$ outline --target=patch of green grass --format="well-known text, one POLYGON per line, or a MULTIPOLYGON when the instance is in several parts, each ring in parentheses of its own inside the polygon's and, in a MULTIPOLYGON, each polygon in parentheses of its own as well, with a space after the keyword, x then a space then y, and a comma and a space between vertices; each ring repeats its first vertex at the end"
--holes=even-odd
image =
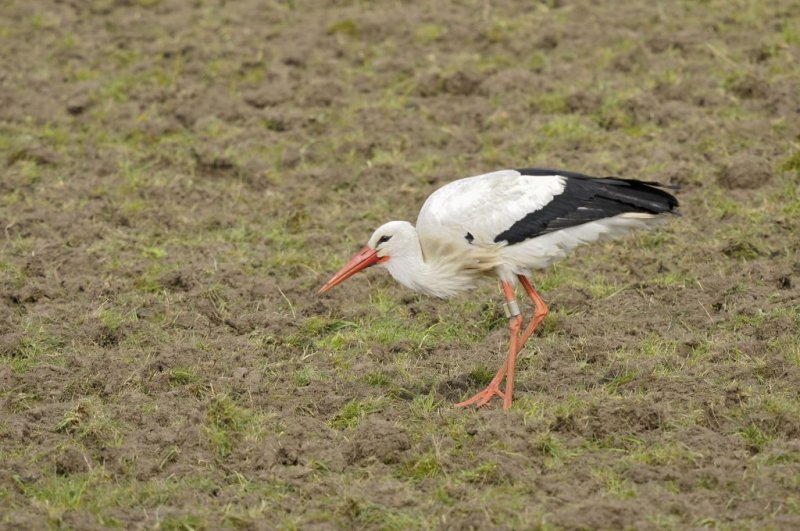
POLYGON ((531 111, 549 114, 562 114, 568 111, 567 99, 565 95, 561 93, 545 92, 539 93, 537 92, 529 97, 528 104, 531 111))
POLYGON ((680 515, 668 513, 657 513, 657 514, 648 516, 646 520, 657 528, 660 529, 681 529, 681 519, 680 515))
POLYGON ((782 336, 781 338, 769 340, 768 346, 772 351, 781 353, 794 365, 800 367, 800 334, 792 336, 782 336))
MULTIPOLYGON (((287 345, 332 353, 341 361, 341 368, 346 370, 353 356, 358 355, 369 349, 371 345, 391 346, 396 354, 395 363, 401 363, 408 354, 418 352, 436 345, 454 342, 470 345, 481 340, 497 321, 493 310, 481 311, 479 319, 460 319, 449 316, 422 315, 409 321, 406 308, 395 300, 378 292, 373 294, 369 305, 372 311, 363 319, 356 321, 343 321, 326 317, 311 317, 304 321, 298 331, 285 339, 287 345)), ((462 311, 472 313, 478 311, 478 306, 474 302, 453 302, 448 307, 456 316, 462 311)))
POLYGON ((744 215, 746 207, 729 194, 724 193, 720 188, 713 188, 706 197, 705 203, 711 216, 716 219, 723 219, 740 217, 744 215))
POLYGON ((640 444, 625 457, 625 461, 640 463, 657 466, 674 466, 691 467, 696 465, 702 455, 689 449, 687 446, 679 442, 657 442, 650 445, 640 444))
POLYGON ((604 299, 620 292, 620 287, 605 277, 601 276, 594 276, 589 283, 588 287, 593 299, 604 299))
POLYGON ((444 401, 436 399, 434 391, 433 391, 426 395, 415 396, 410 405, 410 409, 411 413, 415 418, 422 419, 428 418, 435 412, 444 405, 444 401))
POLYGON ((195 383, 200 380, 196 370, 190 367, 177 367, 170 370, 169 379, 172 384, 179 385, 187 385, 195 383))
POLYGON ((320 316, 313 316, 303 321, 301 328, 301 333, 307 335, 323 335, 349 328, 354 328, 359 325, 355 322, 336 319, 332 319, 328 317, 320 316))
POLYGON ((438 475, 442 472, 442 467, 438 456, 434 452, 430 451, 426 453, 411 459, 403 464, 398 471, 401 477, 414 481, 419 481, 428 478, 434 477, 438 475))
POLYGON ((586 411, 589 406, 589 402, 576 393, 572 393, 565 398, 559 401, 548 409, 552 412, 552 416, 554 420, 563 419, 568 420, 586 411))
POLYGON ((208 523, 205 517, 197 514, 187 514, 178 516, 172 515, 168 516, 160 522, 159 529, 163 529, 167 531, 192 531, 208 528, 208 523))
POLYGON ((163 451, 160 457, 158 468, 159 470, 163 470, 166 465, 176 460, 180 456, 182 452, 180 447, 176 445, 170 445, 167 449, 163 451))
POLYGON ((755 244, 750 241, 744 240, 731 240, 723 249, 723 253, 730 258, 743 261, 755 260, 764 254, 755 244))
POLYGON ((550 432, 545 432, 536 437, 533 446, 545 456, 545 464, 550 467, 555 466, 560 466, 571 457, 571 453, 566 449, 562 441, 554 434, 550 432))
POLYGON ((755 313, 751 314, 740 313, 734 316, 726 325, 730 327, 734 332, 752 327, 753 328, 757 328, 762 326, 766 319, 765 314, 758 308, 755 313))
POLYGON ((505 18, 493 17, 481 32, 482 37, 491 43, 500 43, 512 38, 518 27, 519 27, 520 21, 505 18))
POLYGON ((364 418, 369 415, 382 410, 386 406, 387 398, 383 397, 374 397, 363 399, 354 399, 345 404, 335 416, 330 423, 332 427, 339 429, 354 428, 364 418))
POLYGON ((796 150, 793 154, 788 157, 779 167, 780 170, 790 172, 794 172, 798 176, 800 176, 800 150, 796 150))
POLYGON ((686 288, 697 283, 697 278, 691 274, 687 272, 677 270, 673 270, 658 274, 652 278, 649 283, 669 288, 686 288))
POLYGON ((786 23, 780 33, 781 36, 785 43, 790 46, 796 46, 800 45, 800 31, 795 24, 786 23))
POLYGON ((622 96, 618 94, 613 94, 605 97, 601 105, 594 112, 592 116, 597 125, 605 130, 620 129, 629 129, 633 127, 634 123, 634 118, 626 107, 626 99, 622 96))
POLYGON ((562 264, 556 263, 542 274, 537 275, 534 286, 540 293, 554 290, 561 287, 575 285, 577 282, 577 277, 574 270, 562 264))
POLYGON ((555 144, 565 142, 587 142, 591 140, 594 133, 592 128, 586 125, 580 117, 572 115, 557 115, 544 124, 541 130, 543 137, 555 144))
POLYGON ((674 242, 675 238, 673 234, 663 230, 656 230, 652 231, 646 232, 639 234, 632 240, 644 249, 659 249, 674 242))
POLYGON ((593 438, 588 446, 593 449, 609 450, 626 454, 642 447, 644 443, 643 438, 631 433, 612 433, 600 438, 593 438))
POLYGON ((603 485, 609 496, 619 499, 630 499, 637 496, 637 490, 634 484, 625 479, 616 471, 609 467, 598 467, 591 470, 592 476, 603 485))
MULTIPOLYGON (((97 485, 103 483, 105 478, 102 470, 97 470, 90 473, 65 476, 52 475, 32 484, 26 482, 17 476, 13 478, 17 486, 27 498, 35 499, 47 505, 50 518, 58 520, 65 511, 91 507, 97 508, 92 498, 97 485)), ((113 522, 102 518, 98 518, 100 524, 112 524, 113 522)))
POLYGON ((800 452, 794 451, 787 451, 766 455, 762 462, 769 466, 776 465, 800 463, 800 452))
POLYGON ((606 382, 604 386, 608 393, 612 394, 616 394, 620 393, 620 388, 630 382, 635 380, 639 373, 635 370, 626 368, 626 369, 619 371, 606 382))
POLYGON ((368 373, 364 377, 364 381, 370 385, 377 387, 389 387, 392 383, 391 377, 384 372, 380 371, 368 373))
MULTIPOLYGON (((195 491, 209 494, 219 487, 206 478, 177 478, 173 476, 163 479, 138 480, 121 478, 111 478, 104 468, 98 467, 89 472, 66 475, 49 475, 33 481, 25 480, 17 476, 14 480, 17 487, 24 496, 41 504, 46 509, 51 521, 57 524, 67 511, 88 511, 94 518, 98 525, 105 527, 118 527, 121 523, 111 514, 118 508, 144 510, 154 509, 179 502, 187 491, 195 491)), ((180 522, 182 517, 175 517, 174 522, 180 522)), ((197 529, 208 526, 198 525, 197 529)), ((188 529, 183 526, 176 529, 188 529)))
POLYGON ((359 328, 359 323, 319 316, 313 316, 301 322, 300 329, 295 333, 285 338, 286 344, 290 346, 301 347, 313 346, 318 348, 336 350, 343 348, 346 344, 345 335, 338 332, 350 328, 359 328))
POLYGON ((111 332, 115 332, 121 328, 128 319, 128 317, 116 310, 102 307, 96 311, 96 315, 101 323, 111 332))
POLYGON ((18 189, 14 189, 3 193, 0 197, 0 205, 7 207, 9 207, 20 204, 23 200, 22 192, 18 189))
MULTIPOLYGON (((741 432, 748 441, 757 441, 762 436, 766 440, 785 437, 785 424, 792 419, 800 418, 800 398, 792 391, 780 391, 776 389, 767 394, 759 395, 753 395, 747 402, 742 405, 740 413, 741 417, 748 425, 741 432)), ((753 443, 753 448, 760 449, 760 445, 753 443)))
POLYGON ((496 371, 494 371, 487 366, 482 364, 480 364, 473 367, 466 377, 475 385, 483 387, 489 384, 493 378, 496 371))
POLYGON ((160 247, 152 246, 154 247, 145 247, 142 251, 143 256, 154 259, 159 260, 165 258, 168 254, 166 250, 160 247))
POLYGON ((785 215, 790 216, 792 220, 796 220, 800 214, 800 183, 798 183, 798 177, 800 177, 800 149, 777 167, 778 172, 784 172, 778 176, 777 180, 780 187, 764 194, 762 198, 762 207, 773 215, 777 209, 785 215))
POLYGON ((712 341, 708 339, 703 339, 690 345, 691 351, 689 363, 695 365, 703 363, 709 359, 714 354, 714 345, 712 341))
POLYGON ((337 21, 331 24, 327 29, 328 33, 345 35, 352 38, 358 38, 360 35, 360 30, 356 21, 349 18, 337 21))
POLYGON ((428 529, 432 527, 432 523, 426 520, 422 514, 414 511, 406 511, 395 508, 386 507, 385 505, 374 503, 369 503, 362 505, 360 504, 355 508, 352 520, 352 524, 358 528, 370 528, 383 529, 389 531, 400 531, 410 529, 428 529))
POLYGON ((294 370, 291 374, 290 378, 293 385, 297 387, 304 387, 315 381, 326 381, 325 374, 313 365, 308 364, 294 370))
POLYGON ((54 428, 58 432, 66 433, 78 439, 88 446, 99 447, 120 447, 124 438, 119 422, 114 417, 106 404, 96 397, 89 397, 81 400, 73 408, 68 411, 54 428))
POLYGON ((442 38, 442 37, 448 30, 443 26, 438 24, 428 23, 429 24, 424 24, 417 27, 414 32, 415 39, 419 42, 424 45, 430 44, 442 38))
POLYGON ((481 484, 486 483, 496 483, 498 480, 498 464, 493 462, 485 462, 473 468, 465 469, 461 470, 458 475, 459 479, 468 483, 477 483, 481 484))
POLYGON ((30 185, 36 185, 42 178, 42 165, 33 160, 23 160, 16 161, 15 165, 17 170, 24 178, 26 183, 30 185))
POLYGON ((38 364, 44 364, 63 365, 64 361, 62 356, 65 345, 61 338, 50 333, 46 325, 26 316, 23 326, 23 335, 18 346, 11 356, 0 357, 0 363, 9 365, 15 372, 22 373, 26 372, 38 364))
POLYGON ((639 344, 639 353, 643 356, 652 358, 672 356, 675 355, 678 346, 674 340, 666 339, 660 335, 649 335, 639 344))
POLYGON ((265 415, 254 411, 239 404, 230 396, 226 394, 215 394, 210 397, 207 407, 207 419, 204 428, 210 442, 217 456, 224 459, 231 454, 236 443, 241 439, 256 441, 260 440, 265 436, 267 429, 265 415))
POLYGON ((767 444, 771 441, 771 437, 755 424, 751 423, 741 429, 738 433, 746 443, 749 451, 754 454, 761 453, 765 448, 767 444))

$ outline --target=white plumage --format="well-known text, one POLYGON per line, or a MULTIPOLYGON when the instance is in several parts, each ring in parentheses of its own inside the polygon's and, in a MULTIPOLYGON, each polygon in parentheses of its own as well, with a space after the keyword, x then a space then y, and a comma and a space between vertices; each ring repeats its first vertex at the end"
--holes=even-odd
POLYGON ((675 198, 652 183, 614 178, 597 178, 570 172, 535 169, 504 170, 454 181, 435 191, 424 203, 418 216, 416 227, 406 221, 391 221, 381 226, 373 233, 366 246, 319 290, 323 293, 368 266, 377 265, 387 269, 396 281, 413 290, 438 297, 445 298, 473 287, 480 278, 490 275, 500 278, 511 314, 512 341, 506 362, 488 388, 460 405, 485 404, 494 396, 504 397, 504 407, 510 407, 515 358, 527 338, 547 313, 546 306, 527 279, 532 270, 544 268, 563 258, 578 245, 618 237, 635 229, 651 227, 679 205, 675 198), (530 326, 519 336, 521 320, 512 289, 520 281, 537 309, 530 326), (503 377, 507 380, 505 393, 498 389, 503 377))
POLYGON ((420 210, 417 221, 417 229, 422 239, 433 236, 442 231, 456 231, 462 239, 466 232, 472 231, 477 240, 485 244, 492 242, 495 236, 529 213, 540 210, 565 188, 565 178, 560 176, 534 176, 522 175, 518 170, 503 170, 495 172, 457 180, 441 187, 429 196, 420 210))

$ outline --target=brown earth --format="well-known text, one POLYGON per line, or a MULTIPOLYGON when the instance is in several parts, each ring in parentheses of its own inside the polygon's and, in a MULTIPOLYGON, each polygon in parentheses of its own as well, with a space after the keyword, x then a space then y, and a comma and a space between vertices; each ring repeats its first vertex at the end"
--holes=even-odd
POLYGON ((800 526, 800 73, 800 4, 793 0, 680 2, 370 2, 115 0, 19 1, 0 4, 0 335, 0 522, 7 528, 374 528, 796 528, 800 526), (680 184, 681 215, 660 231, 586 249, 535 279, 553 311, 521 361, 514 409, 453 410, 449 404, 479 390, 501 359, 506 336, 494 285, 447 303, 413 295, 372 271, 319 298, 315 290, 383 220, 412 219, 426 195, 450 179, 496 169, 531 165, 680 184))

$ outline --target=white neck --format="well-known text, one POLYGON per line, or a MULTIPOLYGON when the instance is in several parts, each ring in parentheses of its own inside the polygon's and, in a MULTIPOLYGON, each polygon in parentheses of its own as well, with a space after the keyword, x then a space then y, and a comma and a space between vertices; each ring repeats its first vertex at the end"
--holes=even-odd
POLYGON ((441 298, 447 298, 474 286, 477 277, 476 272, 464 271, 457 260, 453 260, 453 255, 434 253, 442 258, 435 262, 425 261, 417 232, 412 228, 413 234, 407 234, 402 245, 392 249, 389 260, 382 264, 397 282, 413 290, 441 298))

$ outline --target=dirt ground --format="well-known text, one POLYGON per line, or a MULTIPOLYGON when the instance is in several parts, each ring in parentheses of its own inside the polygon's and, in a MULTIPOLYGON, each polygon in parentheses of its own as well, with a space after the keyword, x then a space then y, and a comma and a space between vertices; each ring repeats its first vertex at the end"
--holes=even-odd
POLYGON ((591 529, 651 528, 796 529, 800 527, 800 7, 798 1, 608 2, 586 0, 417 2, 157 0, 13 0, 0 2, 0 469, 0 526, 7 528, 318 529, 496 528, 591 529), (584 249, 534 279, 552 311, 521 359, 514 408, 455 409, 451 404, 480 390, 503 360, 507 332, 495 283, 448 302, 416 296, 379 271, 366 272, 321 297, 315 291, 384 220, 413 218, 427 194, 452 179, 505 167, 552 167, 680 185, 681 213, 662 230, 584 249))

